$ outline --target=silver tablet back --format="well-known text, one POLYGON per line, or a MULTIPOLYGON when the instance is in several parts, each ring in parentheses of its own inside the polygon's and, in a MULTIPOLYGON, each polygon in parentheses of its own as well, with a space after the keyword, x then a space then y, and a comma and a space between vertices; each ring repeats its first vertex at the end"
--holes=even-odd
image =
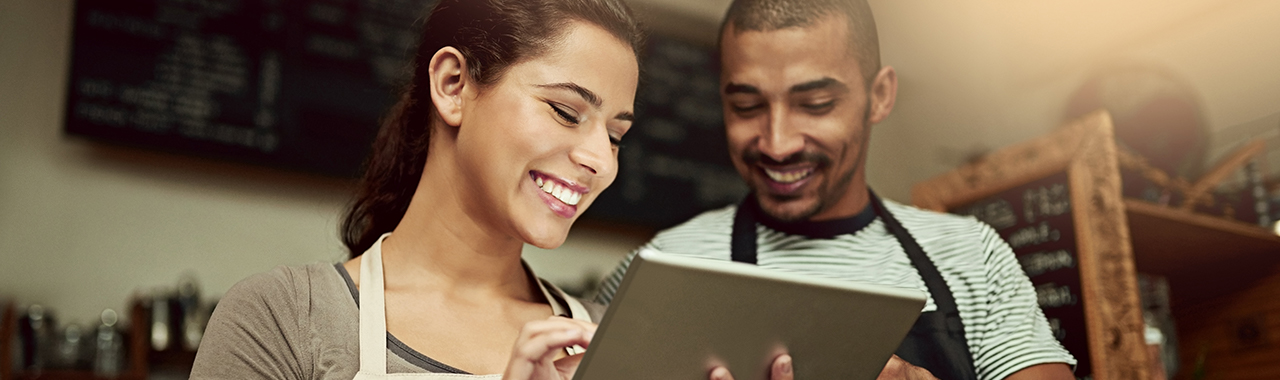
POLYGON ((710 369, 725 364, 738 380, 766 380, 772 359, 783 353, 792 354, 796 379, 874 379, 912 326, 924 304, 925 294, 917 290, 868 285, 769 270, 746 264, 682 257, 649 250, 641 252, 632 262, 576 374, 574 380, 707 379, 710 369))

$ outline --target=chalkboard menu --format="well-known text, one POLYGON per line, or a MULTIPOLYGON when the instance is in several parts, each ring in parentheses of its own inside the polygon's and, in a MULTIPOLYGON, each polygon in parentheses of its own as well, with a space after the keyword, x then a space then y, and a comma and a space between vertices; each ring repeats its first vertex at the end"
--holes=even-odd
POLYGON ((292 1, 192 0, 77 0, 75 8, 74 37, 65 126, 67 133, 106 141, 182 153, 351 177, 356 175, 376 131, 378 119, 390 104, 397 84, 405 82, 404 62, 417 39, 415 21, 427 7, 424 1, 328 0, 292 1))
POLYGON ((1030 279, 1053 334, 1078 361, 1074 375, 1083 379, 1149 379, 1148 357, 1132 251, 1120 188, 1121 184, 1111 120, 1106 112, 1098 111, 1065 125, 1046 136, 998 150, 973 163, 914 185, 912 202, 923 208, 973 216, 993 227, 1009 245, 1030 279))
MULTIPOLYGON (((394 100, 400 84, 408 80, 407 62, 416 46, 421 21, 434 0, 76 0, 65 133, 106 142, 349 178, 357 177, 377 130, 378 122, 394 100)), ((655 227, 669 226, 704 210, 738 201, 747 190, 728 161, 718 99, 718 78, 709 48, 655 35, 642 56, 642 77, 636 105, 637 121, 620 152, 620 175, 585 217, 655 227)))
POLYGON ((711 48, 656 35, 651 37, 641 62, 641 76, 636 98, 636 121, 624 139, 619 154, 620 173, 616 181, 588 210, 586 216, 634 222, 657 227, 667 227, 683 221, 705 210, 739 202, 747 192, 747 187, 730 162, 722 118, 717 65, 711 48))
POLYGON ((1032 181, 973 203, 952 208, 953 213, 972 216, 993 227, 1014 251, 1016 257, 1033 284, 1039 304, 1049 322, 1053 334, 1078 361, 1075 376, 1083 378, 1091 376, 1090 354, 1087 340, 1085 314, 1081 294, 1081 279, 1077 265, 1075 226, 1072 217, 1068 178, 1064 171, 1045 178, 1032 181))

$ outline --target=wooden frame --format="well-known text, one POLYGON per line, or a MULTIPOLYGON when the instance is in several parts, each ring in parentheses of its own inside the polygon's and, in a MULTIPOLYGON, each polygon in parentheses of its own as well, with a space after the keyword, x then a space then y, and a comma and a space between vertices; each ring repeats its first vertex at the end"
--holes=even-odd
POLYGON ((14 372, 14 368, 12 368, 14 354, 12 351, 13 346, 11 343, 16 335, 17 319, 16 311, 14 303, 10 300, 0 298, 0 380, 10 380, 14 372))
POLYGON ((919 207, 943 212, 1064 171, 1068 179, 1072 218, 1075 228, 1077 258, 1093 376, 1098 380, 1148 378, 1149 370, 1143 320, 1128 227, 1123 199, 1111 118, 1105 111, 1095 111, 1043 137, 996 151, 973 163, 915 185, 912 191, 912 202, 919 207))

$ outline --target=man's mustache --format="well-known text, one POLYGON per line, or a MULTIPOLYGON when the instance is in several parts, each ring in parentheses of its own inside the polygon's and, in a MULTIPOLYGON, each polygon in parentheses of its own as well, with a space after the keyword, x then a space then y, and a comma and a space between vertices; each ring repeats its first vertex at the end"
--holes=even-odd
POLYGON ((769 156, 762 154, 758 149, 748 149, 742 153, 742 161, 748 165, 752 165, 763 164, 767 166, 784 166, 807 163, 812 163, 819 167, 830 165, 833 160, 828 156, 818 152, 806 151, 802 151, 788 156, 781 160, 776 160, 769 156))

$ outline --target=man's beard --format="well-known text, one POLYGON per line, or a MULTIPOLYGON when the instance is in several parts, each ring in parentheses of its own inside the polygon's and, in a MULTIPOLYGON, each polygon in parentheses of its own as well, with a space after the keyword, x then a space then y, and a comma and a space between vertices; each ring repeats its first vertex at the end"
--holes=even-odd
MULTIPOLYGON (((744 164, 756 171, 761 163, 771 166, 783 166, 807 163, 813 163, 815 173, 831 166, 832 160, 828 155, 819 152, 805 151, 798 152, 787 157, 782 160, 775 160, 768 156, 761 154, 757 149, 749 149, 743 152, 741 159, 744 164)), ((780 203, 802 198, 803 194, 791 195, 780 195, 768 194, 767 189, 757 188, 759 184, 754 181, 748 181, 748 185, 757 198, 757 202, 761 205, 760 209, 773 218, 786 222, 793 222, 807 219, 823 210, 828 203, 822 187, 818 187, 817 201, 810 207, 795 215, 779 215, 764 206, 763 201, 765 197, 780 203)))

